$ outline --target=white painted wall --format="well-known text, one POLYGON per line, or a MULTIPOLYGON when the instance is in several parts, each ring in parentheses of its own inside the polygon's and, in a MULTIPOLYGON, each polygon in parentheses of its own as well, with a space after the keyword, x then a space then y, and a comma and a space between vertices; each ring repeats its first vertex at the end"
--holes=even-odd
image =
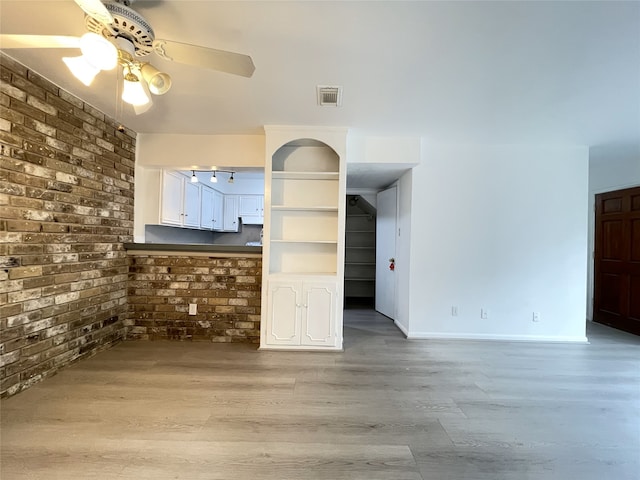
POLYGON ((261 135, 195 135, 173 134, 144 134, 138 134, 136 164, 144 166, 167 167, 177 169, 181 167, 189 169, 205 169, 231 167, 264 167, 265 155, 265 137, 261 135))
MULTIPOLYGON (((589 207, 588 230, 588 284, 587 307, 587 318, 592 321, 593 315, 594 267, 593 258, 595 231, 595 214, 594 207, 596 194, 633 187, 640 186, 640 151, 632 149, 619 152, 614 156, 608 155, 597 147, 592 147, 589 153, 589 207)), ((610 152, 610 149, 604 149, 604 152, 610 152)))
POLYGON ((443 337, 573 341, 585 341, 585 305, 587 274, 588 154, 587 148, 522 147, 514 146, 426 146, 423 151, 421 164, 412 170, 411 266, 409 292, 409 337, 443 337), (488 309, 488 319, 480 319, 480 308, 488 309), (532 322, 533 311, 540 312, 540 322, 532 322), (451 316, 452 305, 458 306, 458 317, 451 316))

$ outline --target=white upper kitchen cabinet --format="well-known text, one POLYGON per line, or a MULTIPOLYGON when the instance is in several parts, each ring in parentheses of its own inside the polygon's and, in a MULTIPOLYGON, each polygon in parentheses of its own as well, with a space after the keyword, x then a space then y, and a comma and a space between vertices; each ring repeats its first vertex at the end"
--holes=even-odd
POLYGON ((237 232, 239 228, 239 200, 238 195, 224 195, 223 220, 223 231, 230 232, 237 232))
POLYGON ((214 190, 208 187, 204 186, 201 189, 201 205, 200 226, 202 229, 213 230, 214 226, 214 190))
POLYGON ((244 224, 263 224, 264 218, 264 195, 239 195, 239 216, 241 217, 244 224))
POLYGON ((200 219, 201 199, 200 195, 201 187, 199 183, 191 183, 187 177, 178 172, 164 170, 162 176, 160 224, 200 228, 200 219))

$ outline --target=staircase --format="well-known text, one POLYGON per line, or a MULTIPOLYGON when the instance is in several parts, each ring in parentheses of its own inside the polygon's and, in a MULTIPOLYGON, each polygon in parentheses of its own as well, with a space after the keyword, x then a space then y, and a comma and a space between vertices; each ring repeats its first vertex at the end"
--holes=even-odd
POLYGON ((345 308, 364 307, 374 308, 375 303, 376 253, 375 249, 376 231, 376 209, 362 197, 357 195, 347 195, 345 247, 345 268, 344 289, 345 297, 344 302, 345 308))

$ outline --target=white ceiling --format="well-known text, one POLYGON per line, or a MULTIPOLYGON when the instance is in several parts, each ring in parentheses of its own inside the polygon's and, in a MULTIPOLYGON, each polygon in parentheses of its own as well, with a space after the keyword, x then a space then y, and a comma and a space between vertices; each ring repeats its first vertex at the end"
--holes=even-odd
MULTIPOLYGON (((173 76, 172 91, 154 99, 153 109, 137 117, 117 100, 115 72, 102 72, 92 87, 85 87, 72 77, 60 59, 69 51, 40 49, 6 50, 9 55, 138 132, 208 134, 261 134, 263 125, 274 124, 343 126, 365 135, 416 135, 437 143, 485 143, 570 144, 597 146, 599 155, 640 155, 640 2, 581 1, 488 2, 432 1, 283 1, 218 1, 140 0, 131 5, 151 22, 157 37, 249 54, 257 67, 251 79, 169 62, 154 56, 151 63, 173 76), (317 107, 316 85, 340 85, 344 87, 343 107, 317 107)), ((83 11, 71 0, 54 1, 0 0, 0 32, 5 33, 57 34, 81 35, 84 31, 83 11)))

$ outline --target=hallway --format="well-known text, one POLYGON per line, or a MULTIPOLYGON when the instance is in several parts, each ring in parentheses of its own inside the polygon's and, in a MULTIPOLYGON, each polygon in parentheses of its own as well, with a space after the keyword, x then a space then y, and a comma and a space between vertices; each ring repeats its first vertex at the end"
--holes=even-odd
POLYGON ((71 367, 2 403, 2 453, 0 475, 3 479, 255 479, 532 480, 601 479, 632 480, 640 476, 640 338, 589 323, 590 345, 456 341, 407 341, 388 318, 367 310, 345 310, 345 349, 344 353, 260 352, 250 345, 177 342, 128 341, 71 367))

